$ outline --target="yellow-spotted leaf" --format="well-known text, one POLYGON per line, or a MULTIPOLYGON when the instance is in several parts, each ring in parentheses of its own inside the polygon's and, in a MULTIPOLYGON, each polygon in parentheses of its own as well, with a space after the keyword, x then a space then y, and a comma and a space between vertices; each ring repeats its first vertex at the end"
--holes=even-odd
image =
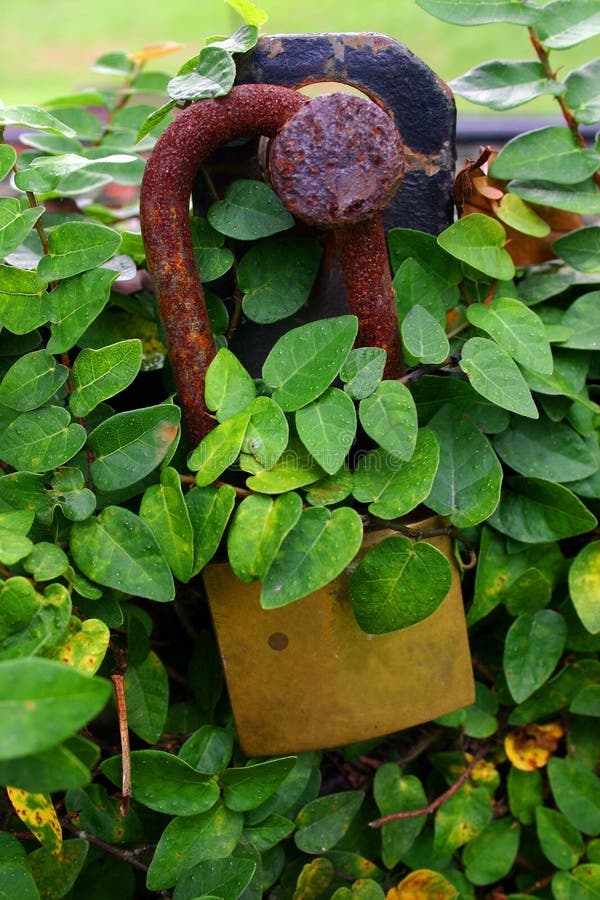
POLYGON ((600 541, 595 541, 584 546, 572 563, 569 572, 569 588, 572 600, 580 620, 586 629, 593 634, 600 632, 600 605, 597 600, 600 595, 600 541))
POLYGON ((457 888, 438 872, 426 869, 420 869, 412 872, 401 881, 398 886, 389 890, 386 895, 386 900, 451 900, 459 894, 457 888))
POLYGON ((72 666, 81 672, 91 675, 95 674, 102 662, 108 647, 110 636, 109 630, 105 623, 99 619, 90 618, 83 622, 73 616, 70 620, 69 625, 59 644, 54 645, 50 657, 72 666))
POLYGON ((542 725, 532 723, 524 727, 516 728, 509 732, 505 737, 504 746, 507 757, 515 768, 524 771, 532 771, 544 767, 557 748, 558 742, 565 733, 559 720, 542 725))
POLYGON ((61 852, 62 844, 62 830, 50 796, 46 794, 31 793, 17 788, 7 787, 7 793, 17 815, 41 844, 51 852, 57 854, 61 852))

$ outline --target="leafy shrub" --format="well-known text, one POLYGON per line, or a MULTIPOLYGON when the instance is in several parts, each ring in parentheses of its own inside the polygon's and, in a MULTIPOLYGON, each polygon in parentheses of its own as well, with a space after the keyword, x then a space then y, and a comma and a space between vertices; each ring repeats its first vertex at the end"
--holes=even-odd
MULTIPOLYGON (((511 0, 418 0, 420 6, 459 26, 511 21, 529 28, 536 60, 487 62, 453 83, 455 91, 495 109, 508 109, 546 92, 556 97, 566 125, 532 130, 465 168, 457 183, 458 220, 437 237, 404 229, 390 232, 389 247, 408 374, 400 380, 383 379, 383 350, 353 347, 357 322, 350 315, 288 331, 265 359, 261 380, 254 380, 225 345, 241 313, 258 322, 290 316, 306 302, 319 261, 318 243, 286 233, 293 223, 265 184, 237 182, 230 186, 260 242, 247 249, 222 197, 191 224, 219 351, 207 374, 206 399, 217 426, 194 448, 183 434, 137 221, 137 193, 145 158, 175 107, 229 92, 235 77, 234 54, 251 50, 265 16, 245 0, 231 1, 248 19, 230 40, 209 44, 173 78, 146 69, 146 61, 166 49, 103 56, 96 68, 119 79, 116 89, 77 93, 40 107, 2 106, 0 233, 1 476, 0 481, 0 776, 5 787, 0 884, 6 896, 112 898, 151 895, 225 898, 409 897, 540 896, 577 900, 597 895, 600 880, 599 685, 600 589, 598 400, 600 311, 599 151, 584 145, 578 126, 600 122, 599 60, 558 78, 549 54, 599 33, 594 2, 554 0, 545 6, 511 0), (447 519, 478 565, 462 564, 476 680, 475 704, 384 741, 267 760, 246 760, 238 746, 212 631, 194 578, 217 552, 224 534, 233 570, 244 580, 261 580, 264 606, 296 601, 346 567, 356 555, 365 521, 396 521, 424 504, 447 519), (359 423, 379 465, 346 463, 359 423), (163 90, 169 99, 156 109, 138 99, 163 90), (272 291, 287 301, 274 307, 272 291)), ((366 631, 393 630, 428 616, 447 590, 448 562, 402 533, 403 558, 385 562, 398 591, 391 612, 378 606, 367 566, 356 568, 351 589, 356 616, 366 631), (405 614, 405 565, 418 554, 430 553, 431 590, 405 614)))

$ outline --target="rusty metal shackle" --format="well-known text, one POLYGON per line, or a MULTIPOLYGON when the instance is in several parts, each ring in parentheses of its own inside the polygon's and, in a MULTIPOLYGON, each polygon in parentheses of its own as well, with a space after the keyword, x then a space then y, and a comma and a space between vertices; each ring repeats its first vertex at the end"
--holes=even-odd
POLYGON ((286 207, 299 218, 321 228, 335 228, 335 237, 348 304, 359 320, 359 344, 384 347, 388 354, 386 376, 397 377, 404 371, 384 232, 379 213, 398 187, 403 174, 402 142, 389 117, 372 102, 335 93, 312 101, 294 90, 274 85, 255 84, 235 86, 226 98, 199 102, 190 106, 163 132, 147 162, 141 190, 140 215, 149 272, 153 280, 179 398, 192 439, 198 443, 214 425, 204 403, 205 373, 216 352, 202 286, 196 267, 189 218, 189 204, 194 180, 201 166, 223 144, 241 137, 273 137, 270 170, 275 189, 286 207), (298 203, 299 198, 308 199, 312 180, 318 197, 327 194, 330 206, 298 203), (347 109, 349 99, 353 118, 332 117, 332 110, 347 109), (349 162, 341 174, 334 171, 336 162, 349 162), (366 172, 368 185, 360 184, 361 166, 363 179, 366 172))

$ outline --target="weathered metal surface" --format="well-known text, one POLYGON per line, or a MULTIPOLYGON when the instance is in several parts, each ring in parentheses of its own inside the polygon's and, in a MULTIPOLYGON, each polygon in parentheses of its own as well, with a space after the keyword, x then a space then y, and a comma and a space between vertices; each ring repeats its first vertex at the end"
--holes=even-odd
POLYGON ((313 227, 338 228, 361 221, 383 210, 389 203, 400 185, 404 170, 402 140, 389 116, 374 103, 366 99, 338 92, 314 98, 286 123, 271 143, 269 158, 269 171, 274 189, 287 208, 295 217, 313 227))
POLYGON ((384 229, 379 215, 362 223, 345 227, 334 232, 342 279, 350 310, 359 318, 358 345, 363 346, 380 346, 388 352, 384 375, 389 378, 401 377, 405 370, 398 325, 394 291, 391 278, 384 229))
POLYGON ((272 35, 261 38, 253 51, 240 58, 237 82, 242 83, 270 83, 294 87, 322 81, 342 82, 354 86, 372 99, 390 115, 404 142, 406 169, 402 188, 382 215, 386 232, 393 227, 414 228, 436 234, 452 222, 451 194, 455 167, 455 106, 450 90, 424 63, 399 42, 385 35, 374 33, 341 33, 337 34, 300 34, 272 35))
POLYGON ((194 179, 200 167, 221 144, 243 136, 265 135, 273 136, 289 118, 307 102, 307 98, 287 88, 271 85, 236 86, 227 97, 219 100, 208 100, 189 106, 162 134, 147 163, 141 190, 140 214, 149 270, 154 283, 179 397, 192 439, 197 443, 211 429, 213 422, 204 405, 204 380, 206 369, 216 353, 201 283, 197 274, 189 221, 189 203, 194 179))
MULTIPOLYGON (((348 576, 346 572, 325 587, 286 607, 264 611, 259 602, 260 585, 241 583, 226 564, 210 565, 203 572, 242 750, 248 756, 276 755, 341 745, 389 734, 473 703, 474 690, 459 576, 448 536, 427 538, 449 559, 453 572, 451 589, 440 607, 421 623, 389 634, 369 635, 358 628, 348 597, 348 576)), ((384 530, 368 535, 362 550, 396 533, 384 530)), ((416 530, 437 528, 441 522, 435 518, 414 525, 416 530)))

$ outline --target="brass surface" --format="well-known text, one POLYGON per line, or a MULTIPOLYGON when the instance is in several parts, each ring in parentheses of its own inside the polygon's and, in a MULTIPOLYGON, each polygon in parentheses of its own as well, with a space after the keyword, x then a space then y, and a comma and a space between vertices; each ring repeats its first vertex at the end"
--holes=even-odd
MULTIPOLYGON (((385 735, 424 722, 474 702, 474 686, 459 577, 449 536, 426 539, 446 555, 453 568, 452 587, 440 607, 425 620, 409 628, 382 635, 366 635, 356 624, 348 596, 348 573, 344 573, 327 586, 290 605, 272 610, 263 610, 259 603, 260 583, 247 584, 238 580, 227 563, 210 565, 203 574, 241 746, 247 756, 277 755, 338 746, 385 735)), ((366 535, 363 549, 397 532, 384 530, 366 535)), ((441 522, 436 517, 413 525, 416 530, 437 528, 441 522)))

